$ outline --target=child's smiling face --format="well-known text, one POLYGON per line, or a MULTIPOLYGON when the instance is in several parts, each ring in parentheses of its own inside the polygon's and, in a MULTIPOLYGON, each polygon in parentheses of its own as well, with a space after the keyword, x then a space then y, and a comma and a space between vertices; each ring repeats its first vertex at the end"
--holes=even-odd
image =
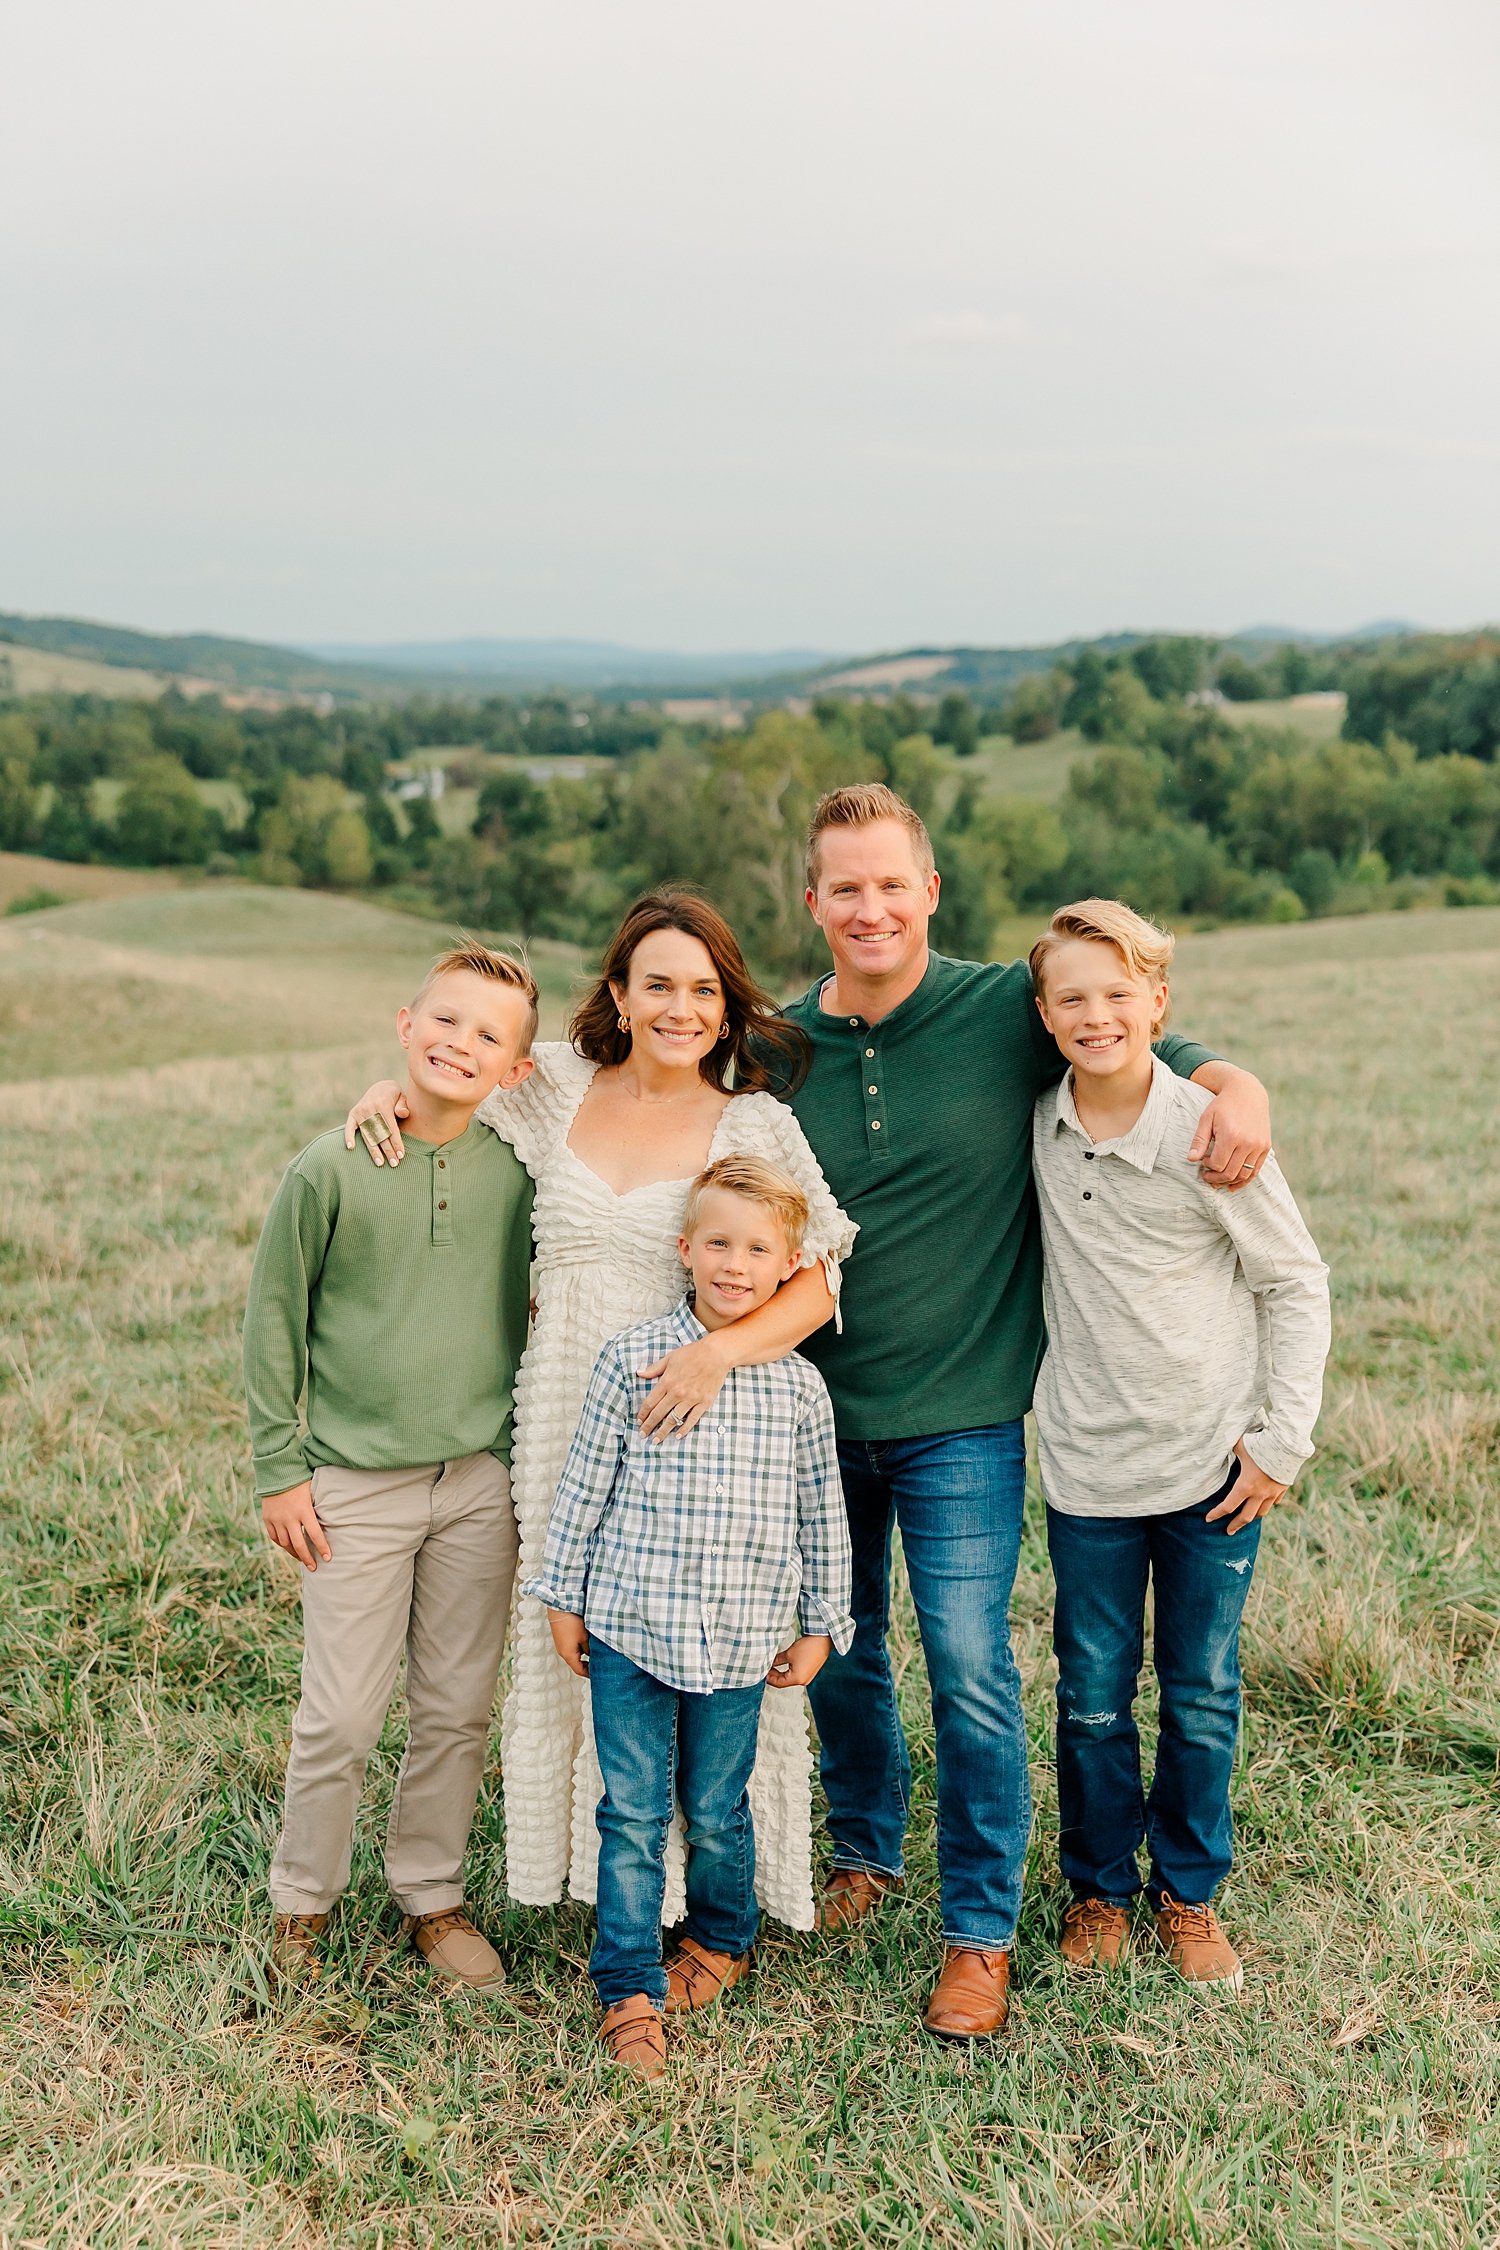
POLYGON ((530 1001, 523 991, 464 969, 439 976, 397 1020, 398 1035, 406 1050, 408 1073, 413 1087, 437 1100, 466 1107, 476 1106, 491 1091, 514 1084, 530 1070, 530 1063, 517 1055, 530 1015, 530 1001))
POLYGON ((763 1305, 798 1267, 798 1254, 790 1250, 780 1220, 770 1206, 724 1187, 704 1190, 693 1232, 679 1238, 679 1256, 693 1278, 696 1314, 708 1329, 720 1327, 763 1305))
POLYGON ((1167 984, 1130 971, 1115 945, 1095 939, 1072 938, 1059 943, 1048 952, 1036 1002, 1047 1026, 1076 1073, 1101 1080, 1142 1065, 1167 1009, 1167 984))

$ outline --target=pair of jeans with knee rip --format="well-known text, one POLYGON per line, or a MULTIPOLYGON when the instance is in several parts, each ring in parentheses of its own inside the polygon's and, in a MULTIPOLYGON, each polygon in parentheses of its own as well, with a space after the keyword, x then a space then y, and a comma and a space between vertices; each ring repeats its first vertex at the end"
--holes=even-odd
POLYGON ((1231 1488, 1232 1477, 1216 1492, 1189 1509, 1140 1518, 1081 1517, 1048 1510, 1048 1540, 1056 1585, 1054 1644, 1058 1660, 1057 1776, 1061 1870, 1075 1893, 1127 1906, 1143 1888, 1136 1855, 1143 1841, 1148 1848, 1147 1896, 1156 1908, 1164 1891, 1185 1904, 1207 1903, 1231 1868, 1233 1852, 1230 1788, 1241 1709, 1239 1631, 1259 1544, 1259 1521, 1229 1536, 1226 1517, 1210 1523, 1206 1517, 1231 1488), (1159 1693, 1159 1731, 1153 1779, 1145 1791, 1134 1708, 1144 1656, 1144 1620, 1148 1581, 1153 1595, 1153 1659, 1159 1693))
POLYGON ((588 1966, 602 2007, 644 1993, 661 2007, 667 1991, 661 1944, 666 1842, 675 1800, 682 1806, 686 1847, 686 1933, 711 1951, 739 1957, 749 1950, 758 1928, 754 1843, 748 1784, 755 1757, 764 1682, 699 1695, 675 1690, 591 1635, 589 1668, 594 1735, 605 1791, 596 1815, 600 1838, 597 1892, 597 1934, 588 1966))
POLYGON ((1011 1946, 1019 1912, 1031 1810, 1019 1676, 1010 1645, 1009 1605, 1019 1552, 1025 1481, 1024 1425, 1017 1420, 961 1432, 905 1440, 840 1442, 839 1459, 853 1548, 855 1637, 847 1654, 831 1656, 809 1689, 820 1741, 835 1866, 901 1875, 912 1777, 888 1650, 892 1533, 898 1527, 930 1683, 936 1737, 937 1841, 944 1939, 951 1945, 987 1951, 1011 1946))

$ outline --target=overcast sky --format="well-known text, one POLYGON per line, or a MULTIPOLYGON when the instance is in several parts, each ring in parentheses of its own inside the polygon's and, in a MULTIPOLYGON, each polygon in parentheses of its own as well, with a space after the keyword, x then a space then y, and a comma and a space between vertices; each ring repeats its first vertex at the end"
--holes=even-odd
POLYGON ((1229 628, 1268 619, 1334 630, 1384 616, 1458 625, 1500 616, 1500 13, 1484 0, 387 0, 51 0, 9 15, 0 198, 0 606, 281 639, 576 635, 680 647, 876 649, 932 640, 1027 641, 1126 626, 1229 628))

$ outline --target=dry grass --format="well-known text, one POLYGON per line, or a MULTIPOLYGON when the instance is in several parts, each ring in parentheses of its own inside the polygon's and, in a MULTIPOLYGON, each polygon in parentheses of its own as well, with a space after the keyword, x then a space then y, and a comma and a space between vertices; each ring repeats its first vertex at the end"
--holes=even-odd
POLYGON ((1276 1091, 1279 1146, 1335 1269, 1339 1336, 1322 1453, 1302 1498, 1268 1535, 1248 1627, 1249 1716, 1237 1796, 1242 1856, 1225 1908, 1250 1964, 1244 2003, 1202 2002, 1145 1960, 1113 1988, 1076 1990, 1056 1973, 1045 1557, 1033 1522, 1016 1603, 1040 1802, 1020 1951, 1020 2020, 1005 2046, 969 2055, 927 2044, 913 2024, 935 1954, 930 1727, 908 1618, 901 1643, 918 1776, 912 1892, 873 1932, 830 1943, 771 1934, 758 1980, 717 2026, 683 2032, 665 2089, 621 2092, 591 2059, 583 1911, 527 1912, 502 1900, 496 1798, 482 1806, 473 1892, 512 1964, 512 1996, 488 2005, 434 1992, 397 1946, 373 1848, 399 1732, 383 1745, 327 1990, 297 2008, 266 2004, 263 1885, 296 1676, 295 1585, 258 1539, 246 1481, 235 1333, 254 1237, 277 1169, 387 1054, 380 1021, 435 933, 298 893, 193 924, 193 893, 54 914, 56 1001, 82 1026, 101 977, 136 974, 167 1013, 211 1001, 243 1038, 146 1068, 122 1013, 103 1053, 58 1040, 54 1075, 0 1088, 0 1429, 5 1559, 0 1601, 0 1900, 9 1936, 0 2051, 0 2243, 115 2250, 524 2243, 644 2250, 1141 2246, 1464 2246, 1498 2240, 1500 1631, 1499 914, 1401 917, 1194 938, 1182 945, 1178 1019, 1260 1067, 1276 1091))
POLYGON ((181 878, 172 870, 138 870, 58 861, 31 854, 0 852, 0 915, 15 899, 44 891, 67 903, 128 896, 141 892, 175 887, 181 878))

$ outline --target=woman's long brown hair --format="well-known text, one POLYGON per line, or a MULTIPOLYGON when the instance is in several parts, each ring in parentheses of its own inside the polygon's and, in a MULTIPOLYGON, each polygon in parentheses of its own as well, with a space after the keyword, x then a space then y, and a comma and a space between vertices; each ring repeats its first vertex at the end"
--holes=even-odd
POLYGON ((628 910, 604 953, 599 981, 577 1009, 569 1026, 572 1043, 584 1057, 600 1065, 618 1065, 631 1053, 631 1034, 619 1028, 619 1009, 610 989, 611 981, 623 988, 628 982, 631 959, 642 940, 658 930, 671 929, 697 939, 709 953, 722 988, 728 1032, 699 1062, 702 1075, 723 1091, 789 1093, 801 1083, 810 1062, 810 1043, 801 1028, 788 1022, 750 974, 734 934, 720 912, 695 891, 673 885, 643 894, 628 910))

